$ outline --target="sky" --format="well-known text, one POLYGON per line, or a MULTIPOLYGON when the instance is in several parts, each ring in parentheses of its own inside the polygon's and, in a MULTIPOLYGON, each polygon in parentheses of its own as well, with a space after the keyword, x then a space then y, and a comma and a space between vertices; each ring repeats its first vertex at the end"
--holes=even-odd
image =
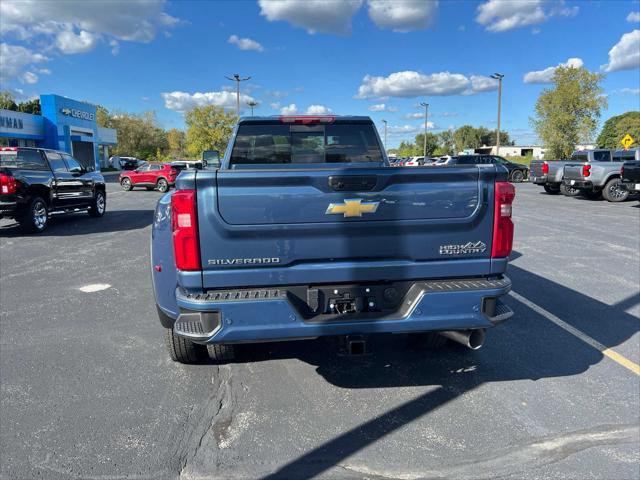
POLYGON ((528 0, 510 1, 348 0, 166 1, 160 0, 92 1, 27 1, 1 0, 0 5, 0 88, 23 100, 49 92, 106 106, 110 111, 138 113, 154 109, 163 128, 184 128, 184 112, 194 105, 214 104, 235 110, 235 83, 224 78, 237 73, 250 79, 241 83, 243 114, 249 114, 246 102, 256 100, 255 115, 304 114, 370 115, 382 132, 383 119, 388 122, 388 147, 397 146, 401 140, 412 140, 424 127, 423 101, 429 103, 429 131, 437 132, 467 124, 495 129, 497 114, 497 82, 489 77, 496 72, 504 74, 501 125, 520 146, 539 142, 529 122, 539 93, 548 87, 556 65, 582 66, 606 75, 602 84, 609 103, 602 119, 631 110, 640 110, 640 1, 590 1, 528 0))

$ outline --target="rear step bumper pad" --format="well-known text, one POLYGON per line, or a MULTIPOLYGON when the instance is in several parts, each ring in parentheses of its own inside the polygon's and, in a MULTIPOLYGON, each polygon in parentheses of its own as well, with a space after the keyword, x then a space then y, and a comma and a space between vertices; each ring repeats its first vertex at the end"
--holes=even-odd
POLYGON ((482 312, 484 299, 501 297, 511 290, 511 281, 505 276, 494 279, 463 279, 416 282, 422 290, 415 301, 399 310, 395 316, 386 316, 374 319, 365 319, 350 315, 327 322, 311 322, 305 320, 287 298, 286 287, 258 289, 246 289, 187 293, 180 288, 176 289, 176 297, 181 313, 174 326, 174 332, 200 343, 237 343, 309 338, 336 335, 378 333, 398 333, 489 328, 513 316, 512 310, 498 299, 495 303, 495 310, 490 317, 482 312))

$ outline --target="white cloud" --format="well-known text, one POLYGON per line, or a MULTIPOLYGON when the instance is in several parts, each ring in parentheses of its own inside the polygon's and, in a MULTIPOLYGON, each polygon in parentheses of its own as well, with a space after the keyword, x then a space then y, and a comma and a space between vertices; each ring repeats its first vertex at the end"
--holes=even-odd
POLYGON ((627 22, 631 23, 635 23, 640 22, 640 11, 631 11, 626 18, 627 22))
POLYGON ((640 95, 640 88, 621 88, 623 89, 615 90, 614 93, 622 94, 639 95, 640 95))
POLYGON ((113 39, 111 41, 110 39, 109 45, 112 47, 111 50, 112 55, 114 56, 118 55, 119 51, 119 43, 117 40, 113 39))
POLYGON ((517 1, 509 0, 489 0, 478 6, 477 11, 476 22, 484 26, 488 31, 495 32, 501 32, 525 26, 542 23, 554 16, 562 16, 566 17, 575 16, 578 12, 578 7, 566 7, 564 1, 554 2, 548 2, 544 0, 521 0, 517 1))
POLYGON ((276 110, 280 109, 281 105, 280 102, 273 102, 269 104, 272 109, 276 110))
POLYGON ((283 115, 294 115, 298 113, 298 110, 296 104, 292 103, 291 105, 285 106, 281 108, 280 113, 283 115))
POLYGON ((277 99, 285 98, 288 94, 288 92, 280 90, 265 90, 264 93, 265 95, 273 97, 277 99))
POLYGON ((579 68, 583 66, 583 61, 579 58, 570 58, 565 62, 553 67, 549 67, 542 70, 529 72, 524 75, 523 79, 524 83, 533 84, 543 84, 552 83, 554 74, 556 69, 561 66, 564 67, 568 67, 579 68))
MULTIPOLYGON (((224 91, 216 92, 196 92, 192 94, 180 91, 174 91, 172 92, 166 92, 161 94, 166 108, 181 112, 185 112, 196 106, 214 105, 229 109, 236 109, 236 93, 224 91)), ((244 94, 240 94, 240 99, 241 107, 250 101, 255 101, 254 97, 244 94)))
POLYGON ((49 60, 46 56, 32 51, 25 47, 17 45, 10 45, 6 43, 0 43, 0 81, 5 82, 20 77, 24 74, 24 70, 30 66, 39 63, 49 60))
POLYGON ((610 72, 640 68, 640 30, 637 29, 629 33, 624 34, 616 45, 613 46, 609 52, 609 62, 601 67, 605 72, 610 72))
POLYGON ((445 117, 456 117, 460 115, 456 112, 445 112, 447 111, 440 113, 440 116, 445 117))
POLYGON ((398 108, 390 106, 389 106, 384 103, 379 103, 381 104, 374 104, 368 107, 368 110, 374 112, 396 112, 398 108))
POLYGON ((425 29, 433 25, 438 4, 438 0, 368 0, 368 12, 371 19, 379 28, 388 29, 398 32, 408 32, 408 31, 425 29))
POLYGON ((258 42, 249 38, 240 38, 236 35, 231 35, 228 40, 228 43, 236 45, 240 50, 251 50, 261 52, 265 51, 264 50, 263 46, 258 42))
POLYGON ((296 0, 259 0, 260 14, 264 16, 270 21, 286 21, 295 26, 306 29, 309 34, 317 33, 348 34, 351 30, 351 19, 362 4, 362 0, 343 0, 339 1, 311 0, 300 1, 296 0))
POLYGON ((404 118, 411 119, 419 119, 424 118, 424 112, 420 113, 421 112, 416 112, 412 113, 409 113, 404 115, 404 118))
POLYGON ((472 86, 471 90, 474 93, 493 91, 498 89, 498 80, 485 76, 471 75, 470 79, 472 86))
POLYGON ((413 71, 394 72, 387 77, 366 75, 363 79, 355 98, 365 99, 372 98, 399 97, 404 98, 422 96, 442 96, 479 93, 496 89, 491 78, 473 75, 469 78, 463 74, 446 72, 423 74, 413 71))
POLYGON ((24 83, 30 84, 34 84, 38 82, 39 77, 35 73, 28 71, 21 75, 21 81, 24 83))
POLYGON ((389 125, 387 128, 387 134, 414 134, 419 132, 420 130, 419 126, 413 125, 389 125))
POLYGON ((36 45, 55 44, 62 53, 80 53, 95 47, 99 40, 109 41, 113 39, 121 41, 149 42, 153 40, 159 30, 164 31, 178 24, 180 20, 167 14, 164 10, 166 4, 165 0, 127 0, 126 5, 103 1, 63 1, 3 0, 0 4, 0 32, 5 37, 13 37, 36 45))
POLYGON ((326 114, 332 113, 332 109, 322 105, 314 104, 315 105, 310 105, 307 109, 306 114, 309 115, 328 115, 326 114))
POLYGON ((65 30, 57 33, 55 45, 63 54, 75 54, 88 52, 93 49, 99 37, 98 36, 87 31, 82 30, 77 35, 71 30, 65 30))

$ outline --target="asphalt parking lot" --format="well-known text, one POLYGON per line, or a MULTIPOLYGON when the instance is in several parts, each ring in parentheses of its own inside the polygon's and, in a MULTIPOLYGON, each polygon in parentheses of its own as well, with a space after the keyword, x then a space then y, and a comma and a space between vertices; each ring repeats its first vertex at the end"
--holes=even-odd
POLYGON ((23 236, 9 220, 0 221, 0 290, 1 478, 173 479, 320 478, 352 479, 491 478, 577 478, 632 479, 640 477, 640 386, 637 365, 640 361, 640 262, 639 253, 640 211, 637 200, 619 204, 543 194, 539 186, 518 184, 514 213, 517 233, 510 271, 515 294, 506 298, 516 315, 508 322, 488 332, 486 346, 475 352, 455 347, 431 351, 414 349, 402 335, 375 338, 366 357, 339 357, 333 345, 323 340, 261 345, 243 348, 237 362, 227 365, 181 365, 170 361, 163 347, 149 280, 148 244, 154 205, 160 194, 141 190, 122 192, 117 184, 109 183, 106 217, 93 219, 84 214, 56 217, 43 235, 23 236), (80 288, 99 284, 98 291, 83 292, 80 288))

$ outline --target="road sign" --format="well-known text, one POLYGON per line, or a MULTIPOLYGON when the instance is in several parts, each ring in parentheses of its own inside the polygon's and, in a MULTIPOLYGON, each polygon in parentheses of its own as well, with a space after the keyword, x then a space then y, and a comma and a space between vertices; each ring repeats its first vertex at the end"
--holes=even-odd
POLYGON ((626 134, 621 140, 620 142, 623 146, 626 150, 627 149, 632 145, 635 143, 635 139, 629 134, 626 134))

